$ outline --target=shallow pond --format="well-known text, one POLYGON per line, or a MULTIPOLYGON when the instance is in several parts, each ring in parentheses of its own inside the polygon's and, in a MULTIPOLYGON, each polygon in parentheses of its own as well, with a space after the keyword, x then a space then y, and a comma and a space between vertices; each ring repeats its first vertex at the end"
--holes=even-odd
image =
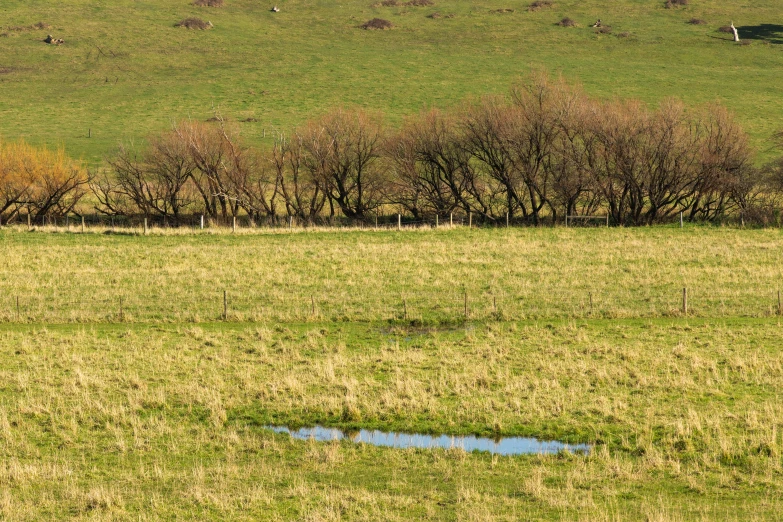
POLYGON ((492 454, 505 455, 536 454, 550 454, 564 451, 588 453, 591 448, 586 444, 568 444, 557 441, 545 441, 534 438, 516 437, 508 437, 496 439, 471 436, 453 436, 443 435, 437 436, 391 432, 383 432, 375 430, 364 430, 348 432, 335 428, 329 428, 318 426, 293 430, 286 427, 266 426, 265 428, 275 432, 288 434, 293 438, 303 440, 330 441, 346 439, 356 443, 363 443, 379 446, 398 448, 420 448, 424 449, 439 448, 460 448, 467 452, 476 451, 485 451, 492 454))

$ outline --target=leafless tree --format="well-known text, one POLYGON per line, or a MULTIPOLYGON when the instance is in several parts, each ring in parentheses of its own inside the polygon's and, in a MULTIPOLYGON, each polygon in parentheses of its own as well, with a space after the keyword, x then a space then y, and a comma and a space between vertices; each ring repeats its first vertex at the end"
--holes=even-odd
POLYGON ((383 137, 383 128, 378 118, 361 111, 349 111, 338 109, 315 121, 311 122, 298 131, 305 154, 303 164, 318 183, 321 189, 346 217, 360 219, 383 203, 385 184, 384 172, 379 167, 379 159, 383 137))

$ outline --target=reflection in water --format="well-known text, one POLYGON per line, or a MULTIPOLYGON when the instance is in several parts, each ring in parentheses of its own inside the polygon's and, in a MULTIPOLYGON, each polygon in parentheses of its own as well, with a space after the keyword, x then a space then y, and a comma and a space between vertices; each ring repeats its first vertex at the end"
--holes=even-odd
POLYGON ((397 448, 420 448, 424 449, 435 448, 459 448, 465 451, 485 451, 492 454, 505 455, 534 454, 548 454, 566 451, 588 453, 591 445, 583 444, 571 445, 556 441, 544 441, 533 438, 509 437, 495 439, 471 436, 436 436, 367 430, 345 432, 338 429, 318 426, 293 430, 286 427, 266 426, 265 428, 278 433, 286 433, 296 439, 304 440, 329 441, 346 439, 358 443, 397 448))

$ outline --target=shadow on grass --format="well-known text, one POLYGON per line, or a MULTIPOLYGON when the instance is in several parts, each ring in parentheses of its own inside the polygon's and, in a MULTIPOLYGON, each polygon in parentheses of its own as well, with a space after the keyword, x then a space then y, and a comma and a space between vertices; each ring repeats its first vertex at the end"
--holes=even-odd
POLYGON ((761 25, 747 26, 738 26, 737 29, 740 39, 759 40, 766 41, 775 44, 783 44, 783 25, 775 24, 759 24, 761 25))

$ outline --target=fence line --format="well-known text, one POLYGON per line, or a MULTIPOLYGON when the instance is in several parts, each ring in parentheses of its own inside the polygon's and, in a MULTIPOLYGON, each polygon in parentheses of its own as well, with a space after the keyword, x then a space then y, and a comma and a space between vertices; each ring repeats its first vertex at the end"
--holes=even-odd
MULTIPOLYGON (((355 219, 342 216, 319 216, 306 220, 291 216, 262 216, 254 218, 249 216, 228 216, 224 218, 211 218, 202 214, 185 215, 175 218, 162 218, 158 216, 111 216, 99 214, 55 216, 33 216, 29 214, 16 214, 12 220, 0 219, 0 227, 25 228, 29 230, 58 230, 83 233, 95 229, 102 232, 110 230, 120 233, 149 233, 155 230, 220 230, 273 229, 352 228, 392 230, 407 228, 444 228, 457 226, 471 228, 475 226, 501 228, 534 226, 531 221, 521 216, 511 216, 507 213, 496 220, 479 219, 472 213, 454 213, 435 215, 425 218, 417 218, 397 213, 372 215, 362 219, 355 219)), ((572 228, 577 222, 583 227, 610 227, 609 215, 567 215, 554 223, 550 217, 540 217, 540 225, 561 225, 572 228)), ((682 216, 677 216, 670 224, 682 227, 682 216)))
POLYGON ((0 322, 11 323, 172 322, 253 321, 308 322, 335 321, 449 323, 486 320, 638 318, 695 317, 723 318, 734 317, 767 317, 783 315, 780 289, 748 293, 726 292, 698 293, 689 288, 664 293, 643 293, 637 290, 602 294, 593 290, 578 292, 532 288, 525 294, 474 292, 467 289, 446 293, 418 295, 409 292, 399 297, 352 296, 348 290, 326 293, 308 292, 294 297, 227 289, 207 295, 142 295, 124 291, 112 296, 78 296, 61 298, 56 295, 41 296, 18 294, 0 298, 0 322))

